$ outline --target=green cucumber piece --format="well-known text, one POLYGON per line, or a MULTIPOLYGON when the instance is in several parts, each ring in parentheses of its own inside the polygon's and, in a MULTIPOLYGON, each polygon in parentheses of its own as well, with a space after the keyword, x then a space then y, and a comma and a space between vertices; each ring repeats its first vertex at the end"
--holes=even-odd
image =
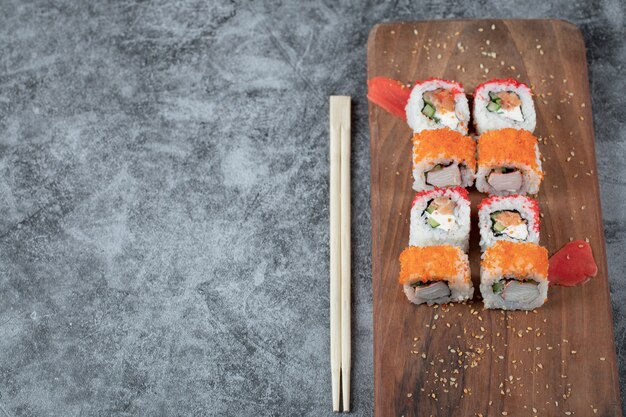
POLYGON ((506 284, 502 281, 498 281, 500 282, 495 282, 492 286, 493 293, 497 295, 503 292, 505 285, 506 284))
POLYGON ((417 281, 409 285, 414 288, 424 286, 429 284, 427 282, 417 281))
POLYGON ((430 170, 427 172, 436 171, 443 169, 443 165, 442 164, 438 164, 436 165, 430 170))
POLYGON ((490 216, 493 221, 496 222, 497 220, 496 216, 502 212, 500 211, 494 211, 496 212, 492 212, 490 216))
POLYGON ((498 93, 491 91, 490 90, 488 94, 489 96, 491 101, 495 101, 498 97, 499 98, 496 94, 498 93))
POLYGON ((432 214, 435 210, 435 209, 432 203, 427 207, 426 212, 429 212, 427 213, 432 214))
POLYGON ((424 115, 430 118, 433 118, 436 110, 434 106, 428 103, 423 107, 422 112, 424 115))
POLYGON ((428 218, 427 222, 432 228, 436 228, 441 225, 440 224, 432 218, 428 218))
POLYGON ((487 106, 487 110, 488 110, 491 112, 496 112, 501 109, 501 105, 495 102, 491 101, 487 106))
POLYGON ((507 228, 501 223, 496 221, 493 226, 493 228, 496 232, 500 233, 504 231, 507 228))

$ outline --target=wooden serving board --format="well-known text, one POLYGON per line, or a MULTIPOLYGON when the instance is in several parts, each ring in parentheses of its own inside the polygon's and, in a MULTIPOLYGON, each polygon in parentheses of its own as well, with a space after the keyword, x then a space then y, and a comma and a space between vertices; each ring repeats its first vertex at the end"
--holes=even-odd
POLYGON ((478 84, 489 78, 514 78, 533 86, 538 119, 535 134, 540 137, 545 177, 538 199, 542 211, 541 242, 552 254, 572 239, 589 239, 599 268, 598 276, 586 285, 572 288, 550 287, 548 303, 534 312, 508 312, 483 310, 478 291, 480 254, 475 205, 485 196, 472 189, 470 193, 473 207, 470 258, 476 298, 472 303, 433 307, 412 305, 407 301, 397 281, 399 269, 398 256, 408 243, 410 206, 413 198, 411 171, 411 131, 405 123, 370 102, 371 159, 374 338, 375 415, 379 417, 478 416, 622 416, 621 410, 596 164, 584 41, 577 27, 559 20, 459 20, 379 24, 371 31, 368 43, 368 77, 385 76, 405 82, 434 77, 461 81, 470 95, 478 84))

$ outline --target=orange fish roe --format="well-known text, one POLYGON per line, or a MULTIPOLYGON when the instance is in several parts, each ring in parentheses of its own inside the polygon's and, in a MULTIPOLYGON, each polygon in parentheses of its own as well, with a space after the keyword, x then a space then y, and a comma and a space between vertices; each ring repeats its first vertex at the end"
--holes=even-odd
POLYGON ((419 281, 425 282, 430 281, 436 281, 445 279, 455 277, 462 273, 466 282, 470 281, 470 273, 466 263, 462 262, 463 258, 467 259, 467 255, 462 252, 460 248, 449 245, 423 247, 411 246, 403 250, 400 256, 400 269, 399 282, 403 285, 407 285, 419 281))
POLYGON ((538 245, 531 243, 515 243, 507 241, 498 241, 484 253, 481 265, 482 268, 493 271, 497 269, 502 269, 501 275, 530 276, 539 276, 547 277, 548 271, 548 253, 546 249, 538 245))
POLYGON ((543 178, 543 174, 538 164, 537 159, 538 139, 528 131, 509 128, 494 130, 483 133, 478 140, 478 163, 479 167, 501 166, 503 164, 522 164, 527 166, 543 178))
POLYGON ((413 152, 414 162, 417 163, 425 159, 447 158, 454 159, 468 167, 474 170, 476 165, 476 160, 475 156, 476 150, 476 144, 474 140, 469 137, 447 128, 432 130, 425 130, 419 133, 414 134, 413 139, 413 152))

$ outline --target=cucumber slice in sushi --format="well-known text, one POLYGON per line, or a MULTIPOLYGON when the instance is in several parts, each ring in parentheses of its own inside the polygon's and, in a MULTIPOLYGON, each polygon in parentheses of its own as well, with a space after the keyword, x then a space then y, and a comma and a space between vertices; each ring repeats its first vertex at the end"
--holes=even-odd
POLYGON ((427 222, 431 227, 436 228, 441 225, 431 217, 432 218, 428 218, 427 222))
POLYGON ((496 112, 501 109, 501 105, 493 101, 492 101, 487 105, 487 109, 491 112, 496 112))
POLYGON ((502 224, 503 223, 497 222, 493 225, 494 232, 495 231, 499 233, 503 232, 506 228, 507 227, 502 224))
POLYGON ((497 295, 498 294, 502 293, 505 287, 505 283, 503 281, 499 281, 492 284, 492 287, 493 293, 497 295))
POLYGON ((436 111, 435 107, 431 104, 430 103, 426 103, 423 108, 422 111, 422 113, 426 116, 433 119, 436 111))

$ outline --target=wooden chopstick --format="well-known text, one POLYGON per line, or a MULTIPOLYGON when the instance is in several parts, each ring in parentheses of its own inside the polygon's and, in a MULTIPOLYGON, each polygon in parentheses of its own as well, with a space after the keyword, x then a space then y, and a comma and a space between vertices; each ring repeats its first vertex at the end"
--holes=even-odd
POLYGON ((332 395, 333 411, 340 411, 339 405, 340 397, 341 344, 341 228, 340 211, 341 179, 340 174, 341 152, 341 97, 330 96, 330 226, 330 347, 332 382, 332 395))
POLYGON ((343 402, 343 411, 348 412, 350 408, 350 384, 351 362, 351 198, 350 175, 351 132, 350 115, 350 97, 346 97, 342 114, 341 137, 341 333, 342 353, 341 370, 343 402))
POLYGON ((349 411, 350 403, 351 341, 351 218, 350 165, 351 131, 350 112, 351 98, 346 96, 331 96, 330 101, 330 211, 330 279, 331 360, 332 380, 333 410, 339 412, 339 379, 342 383, 341 389, 343 396, 343 412, 349 411))

